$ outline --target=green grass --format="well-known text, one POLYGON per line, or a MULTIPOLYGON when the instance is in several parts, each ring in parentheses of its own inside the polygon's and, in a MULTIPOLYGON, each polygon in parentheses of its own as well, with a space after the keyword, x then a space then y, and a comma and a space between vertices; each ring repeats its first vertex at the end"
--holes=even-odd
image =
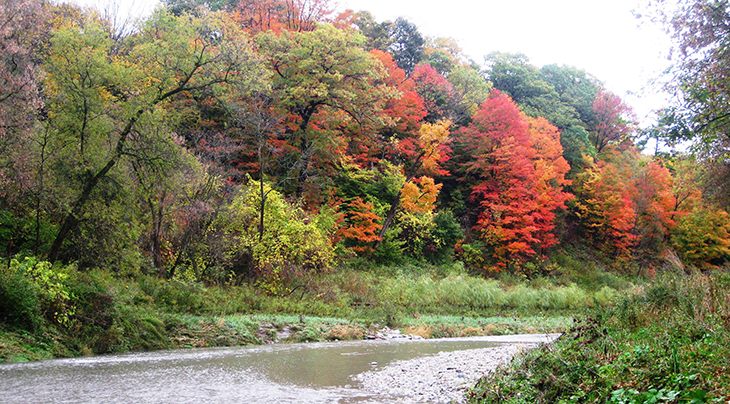
POLYGON ((555 343, 532 351, 518 358, 509 366, 481 380, 470 394, 470 403, 660 403, 687 403, 726 402, 730 394, 730 272, 719 272, 714 274, 683 277, 666 277, 647 284, 639 294, 624 297, 613 307, 591 310, 555 343))
MULTIPOLYGON (((28 310, 12 311, 15 321, 0 326, 0 361, 187 347, 256 344, 270 341, 286 328, 292 342, 360 338, 367 333, 385 326, 432 337, 562 331, 568 328, 573 315, 583 309, 608 305, 620 292, 607 284, 591 289, 550 276, 529 281, 510 278, 490 279, 469 274, 458 264, 441 267, 410 264, 398 267, 362 269, 340 268, 329 273, 305 277, 285 296, 268 296, 251 284, 232 286, 209 286, 186 280, 168 280, 146 275, 135 278, 123 278, 102 270, 78 271, 72 266, 50 268, 46 271, 61 271, 66 275, 51 286, 64 292, 51 299, 32 280, 15 273, 0 273, 0 290, 9 301, 20 301, 28 310), (11 293, 19 283, 35 295, 11 293), (50 315, 58 311, 64 316, 50 315)), ((16 306, 9 304, 3 310, 8 311, 16 306)))

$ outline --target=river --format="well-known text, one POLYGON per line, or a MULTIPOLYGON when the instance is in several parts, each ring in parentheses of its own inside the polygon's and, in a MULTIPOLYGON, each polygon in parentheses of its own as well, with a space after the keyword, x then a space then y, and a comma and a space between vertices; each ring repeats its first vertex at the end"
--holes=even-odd
POLYGON ((366 372, 379 371, 391 365, 443 352, 471 350, 509 343, 547 342, 555 337, 545 335, 512 336, 422 340, 410 341, 405 339, 273 345, 162 351, 51 360, 28 363, 0 364, 0 403, 277 403, 393 403, 401 401, 398 397, 386 396, 381 392, 365 390, 355 376, 366 372))

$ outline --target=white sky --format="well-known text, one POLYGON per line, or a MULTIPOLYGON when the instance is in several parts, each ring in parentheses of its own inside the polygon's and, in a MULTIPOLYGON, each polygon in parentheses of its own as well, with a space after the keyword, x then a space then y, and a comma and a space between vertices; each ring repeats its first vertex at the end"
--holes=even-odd
POLYGON ((659 28, 648 23, 639 28, 641 21, 635 18, 632 11, 641 5, 639 0, 441 0, 437 2, 428 0, 338 0, 341 9, 365 10, 372 13, 376 21, 394 20, 401 15, 416 24, 423 35, 433 37, 450 37, 455 39, 468 57, 481 64, 484 56, 492 52, 523 53, 538 67, 548 64, 570 65, 584 70, 600 79, 607 88, 623 98, 633 108, 642 122, 648 125, 650 112, 663 106, 665 97, 651 94, 646 84, 668 66, 667 55, 670 41, 659 28))
MULTIPOLYGON (((659 27, 637 20, 631 11, 642 6, 643 0, 368 0, 331 0, 338 4, 340 9, 366 10, 372 13, 376 21, 394 20, 401 15, 416 24, 423 35, 430 37, 450 37, 456 40, 468 57, 481 64, 485 55, 495 51, 510 53, 523 53, 538 67, 548 64, 568 65, 582 69, 595 76, 610 90, 622 97, 633 108, 645 127, 653 122, 651 111, 665 106, 664 96, 656 94, 648 83, 669 65, 667 58, 669 40, 659 27)), ((121 11, 133 9, 131 13, 138 15, 155 7, 158 3, 152 0, 75 0, 87 4, 118 4, 121 11)))

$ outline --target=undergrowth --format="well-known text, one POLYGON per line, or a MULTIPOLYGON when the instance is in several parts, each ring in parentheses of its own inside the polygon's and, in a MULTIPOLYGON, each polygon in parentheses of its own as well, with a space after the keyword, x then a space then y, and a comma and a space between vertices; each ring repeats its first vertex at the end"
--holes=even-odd
POLYGON ((645 403, 684 403, 727 402, 730 394, 730 272, 718 272, 709 275, 675 276, 662 277, 644 286, 640 293, 622 298, 615 306, 598 308, 590 311, 556 342, 531 351, 519 357, 509 366, 481 380, 469 395, 471 403, 611 403, 622 404, 645 403))
POLYGON ((569 327, 573 314, 586 308, 607 306, 621 292, 607 285, 597 288, 588 288, 575 283, 543 277, 519 282, 509 278, 493 279, 467 273, 461 265, 429 266, 408 263, 402 266, 359 269, 345 267, 329 273, 306 277, 289 293, 272 297, 252 284, 212 286, 184 279, 166 279, 150 275, 123 277, 100 269, 80 271, 72 265, 53 265, 26 256, 0 266, 0 361, 16 361, 92 354, 189 347, 253 344, 272 341, 286 327, 287 341, 319 341, 362 337, 369 330, 389 327, 430 337, 443 337, 561 331, 569 327))

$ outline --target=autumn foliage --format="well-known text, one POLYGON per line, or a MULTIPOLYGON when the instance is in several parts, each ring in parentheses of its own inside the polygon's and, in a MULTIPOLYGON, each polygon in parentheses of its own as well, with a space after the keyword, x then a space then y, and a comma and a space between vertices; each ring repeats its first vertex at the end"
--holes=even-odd
POLYGON ((102 13, 70 4, 55 5, 38 0, 0 1, 0 155, 0 249, 6 257, 30 253, 51 261, 78 262, 81 267, 128 268, 169 277, 185 276, 208 282, 257 277, 268 294, 282 294, 301 276, 326 269, 340 252, 343 261, 357 254, 385 265, 419 259, 437 263, 460 259, 469 268, 530 273, 547 262, 558 248, 585 247, 610 260, 653 263, 672 253, 701 268, 730 262, 727 252, 726 138, 720 136, 695 160, 673 155, 649 156, 637 146, 635 121, 630 107, 587 72, 568 66, 533 67, 525 55, 492 54, 484 70, 469 61, 452 39, 426 38, 405 18, 377 23, 368 12, 338 12, 329 0, 247 0, 214 2, 170 0, 132 30, 121 30, 102 13))
POLYGON ((480 209, 475 228, 481 237, 492 249, 497 262, 493 269, 507 268, 512 263, 523 262, 541 250, 556 244, 557 239, 554 234, 556 209, 565 209, 565 202, 572 196, 562 189, 568 182, 564 179, 569 167, 563 157, 557 129, 543 119, 531 119, 525 116, 508 96, 495 91, 476 113, 472 123, 460 136, 474 153, 475 160, 467 164, 467 171, 475 174, 479 182, 472 188, 471 199, 479 203, 480 209))
POLYGON ((359 197, 348 203, 349 209, 347 217, 347 221, 348 225, 340 230, 339 233, 343 239, 345 239, 354 251, 366 253, 372 251, 372 243, 381 239, 378 235, 381 226, 377 223, 381 218, 372 212, 374 204, 365 202, 359 197))

